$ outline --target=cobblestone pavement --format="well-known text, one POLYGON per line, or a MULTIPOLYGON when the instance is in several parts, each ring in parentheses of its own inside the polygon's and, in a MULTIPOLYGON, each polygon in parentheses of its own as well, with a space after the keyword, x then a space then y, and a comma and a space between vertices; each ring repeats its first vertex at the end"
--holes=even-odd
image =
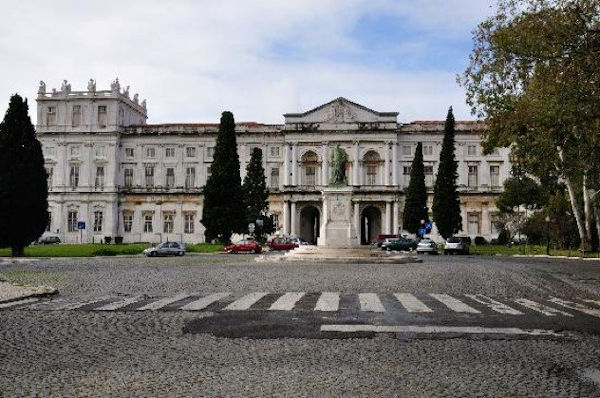
POLYGON ((580 303, 593 310, 600 309, 600 266, 585 262, 484 257, 425 257, 422 264, 389 265, 257 264, 251 256, 210 256, 169 259, 123 258, 52 260, 0 266, 0 277, 12 282, 30 285, 50 285, 59 289, 60 295, 47 301, 73 303, 107 297, 100 306, 131 298, 130 305, 99 312, 95 306, 73 310, 34 310, 31 303, 0 309, 0 397, 43 396, 415 396, 481 396, 600 397, 600 317, 556 305, 548 300, 553 297, 580 303), (340 292, 339 309, 328 318, 339 323, 457 326, 470 325, 542 327, 559 332, 561 336, 419 333, 334 334, 320 339, 318 328, 305 334, 300 326, 289 338, 277 333, 277 326, 309 325, 324 317, 311 317, 323 292, 340 292), (281 297, 290 292, 303 292, 313 300, 293 311, 268 311, 281 297), (259 339, 216 333, 214 328, 234 327, 251 320, 263 330, 259 339), (433 313, 409 314, 393 300, 396 293, 408 294, 431 307, 433 313), (232 292, 216 306, 196 311, 177 310, 184 304, 217 292, 232 292), (526 310, 513 301, 518 298, 530 299, 574 315, 552 317, 526 310), (437 308, 432 294, 444 294, 481 312, 463 313, 437 308), (501 314, 468 296, 487 297, 524 312, 523 316, 501 314), (179 296, 186 296, 171 309, 136 311, 142 306, 179 296), (257 292, 269 293, 245 308, 241 305, 228 312, 225 307, 257 292), (362 305, 372 303, 379 297, 386 311, 362 311, 362 305), (521 319, 519 324, 510 324, 510 317, 521 319))

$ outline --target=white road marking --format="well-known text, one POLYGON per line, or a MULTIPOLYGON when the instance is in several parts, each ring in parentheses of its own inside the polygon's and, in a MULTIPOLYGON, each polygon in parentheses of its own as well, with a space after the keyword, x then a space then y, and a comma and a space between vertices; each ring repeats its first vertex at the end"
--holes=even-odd
POLYGON ((39 301, 39 298, 32 297, 34 298, 30 298, 13 301, 0 304, 0 308, 8 308, 19 305, 31 303, 39 301))
POLYGON ((189 296, 188 294, 181 294, 171 297, 167 297, 147 304, 137 309, 137 311, 153 310, 157 310, 175 302, 182 300, 189 296))
POLYGON ((433 310, 431 309, 413 295, 408 293, 396 293, 394 295, 405 309, 409 312, 433 312, 433 310))
POLYGON ((547 336, 562 336, 562 334, 549 330, 534 329, 528 330, 517 328, 493 328, 472 326, 470 327, 446 326, 414 326, 410 325, 402 326, 388 326, 331 324, 321 326, 321 332, 336 332, 349 333, 364 332, 387 333, 418 333, 433 334, 448 333, 471 334, 495 334, 518 335, 547 336))
POLYGON ((134 297, 130 297, 122 299, 118 301, 106 304, 100 307, 92 309, 95 311, 112 311, 126 306, 134 303, 143 299, 144 299, 144 296, 132 296, 134 297))
POLYGON ((246 310, 248 309, 262 298, 268 294, 267 292, 254 292, 244 296, 228 305, 224 310, 246 310))
POLYGON ((573 317, 573 315, 568 313, 536 302, 526 299, 516 299, 515 302, 527 308, 541 313, 547 316, 554 316, 558 314, 565 315, 563 316, 573 317))
POLYGON ((504 304, 488 297, 483 295, 477 295, 465 294, 465 296, 471 298, 471 299, 488 307, 494 311, 502 314, 515 315, 523 315, 523 313, 504 304))
POLYGON ((586 299, 583 301, 590 303, 600 306, 600 300, 596 300, 586 299))
POLYGON ((283 295, 276 300, 271 306, 268 310, 291 311, 296 304, 305 294, 304 292, 288 292, 283 295))
POLYGON ((224 298, 232 294, 228 292, 222 292, 220 293, 214 293, 191 302, 178 309, 188 311, 196 311, 203 310, 211 304, 224 298))
POLYGON ((378 297, 376 293, 362 293, 358 295, 361 308, 361 311, 368 312, 385 312, 385 309, 382 303, 378 297))
POLYGON ((554 297, 552 297, 549 301, 564 307, 574 310, 596 317, 600 318, 600 310, 587 307, 581 304, 569 301, 554 297))
POLYGON ((54 299, 50 301, 41 301, 38 303, 33 304, 28 306, 26 309, 31 310, 50 310, 57 305, 58 305, 65 302, 65 299, 58 298, 60 299, 54 299))
POLYGON ((315 306, 314 311, 320 311, 333 312, 338 311, 339 307, 340 293, 338 292, 322 292, 315 306))
POLYGON ((436 294, 432 293, 429 295, 442 303, 450 309, 456 312, 465 313, 472 313, 477 314, 481 312, 471 307, 457 299, 451 296, 444 294, 436 294))
POLYGON ((97 298, 88 300, 80 302, 70 303, 62 305, 60 305, 52 309, 53 310, 72 310, 80 308, 85 306, 107 300, 111 298, 110 296, 105 296, 97 298))

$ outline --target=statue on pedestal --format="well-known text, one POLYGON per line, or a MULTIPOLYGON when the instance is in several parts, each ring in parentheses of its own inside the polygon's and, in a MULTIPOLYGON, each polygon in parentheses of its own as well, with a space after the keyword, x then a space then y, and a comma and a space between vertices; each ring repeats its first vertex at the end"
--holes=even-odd
POLYGON ((346 168, 347 156, 344 150, 343 151, 338 144, 332 153, 332 176, 330 184, 332 185, 343 186, 347 185, 346 178, 346 168))

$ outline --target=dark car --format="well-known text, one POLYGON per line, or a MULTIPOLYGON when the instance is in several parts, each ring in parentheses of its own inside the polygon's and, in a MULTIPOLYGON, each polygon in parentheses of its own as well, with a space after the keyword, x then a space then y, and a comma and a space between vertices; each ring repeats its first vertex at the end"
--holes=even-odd
POLYGON ((389 251, 410 251, 416 249, 418 244, 415 240, 406 238, 401 238, 394 240, 383 245, 382 244, 382 249, 389 251))
POLYGON ((157 246, 146 249, 142 253, 148 257, 165 256, 183 256, 186 250, 184 245, 179 242, 165 242, 157 245, 157 246))
POLYGON ((400 237, 399 235, 395 234, 381 234, 377 235, 375 243, 377 244, 377 247, 381 247, 382 245, 386 240, 389 241, 389 239, 399 239, 400 237))
POLYGON ((228 253, 238 253, 242 252, 253 253, 260 253, 262 249, 260 245, 253 239, 247 239, 236 242, 235 244, 226 246, 224 250, 228 253))
POLYGON ((41 237, 38 241, 38 244, 57 244, 62 242, 58 236, 43 236, 45 237, 41 237))
POLYGON ((270 249, 274 251, 279 250, 283 251, 290 250, 298 247, 298 243, 288 237, 276 237, 271 239, 267 244, 270 249))

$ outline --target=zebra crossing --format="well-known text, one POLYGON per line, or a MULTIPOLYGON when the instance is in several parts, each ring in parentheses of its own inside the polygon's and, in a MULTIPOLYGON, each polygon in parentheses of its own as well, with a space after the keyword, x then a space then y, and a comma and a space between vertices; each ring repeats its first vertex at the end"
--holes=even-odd
POLYGON ((199 311, 207 310, 228 312, 261 310, 278 312, 289 311, 306 311, 328 313, 347 311, 378 314, 389 312, 403 312, 416 315, 423 315, 447 312, 475 316, 489 314, 520 316, 527 314, 548 317, 566 317, 570 318, 583 315, 600 319, 600 301, 586 298, 568 300, 556 297, 534 300, 530 298, 496 299, 480 294, 460 294, 426 293, 417 295, 410 293, 359 293, 353 294, 337 292, 286 292, 282 293, 254 292, 239 294, 228 292, 197 294, 180 293, 166 297, 149 297, 144 295, 126 296, 105 296, 81 299, 49 298, 31 298, 0 304, 0 310, 18 309, 44 311, 71 311, 75 310, 96 311, 199 311))

